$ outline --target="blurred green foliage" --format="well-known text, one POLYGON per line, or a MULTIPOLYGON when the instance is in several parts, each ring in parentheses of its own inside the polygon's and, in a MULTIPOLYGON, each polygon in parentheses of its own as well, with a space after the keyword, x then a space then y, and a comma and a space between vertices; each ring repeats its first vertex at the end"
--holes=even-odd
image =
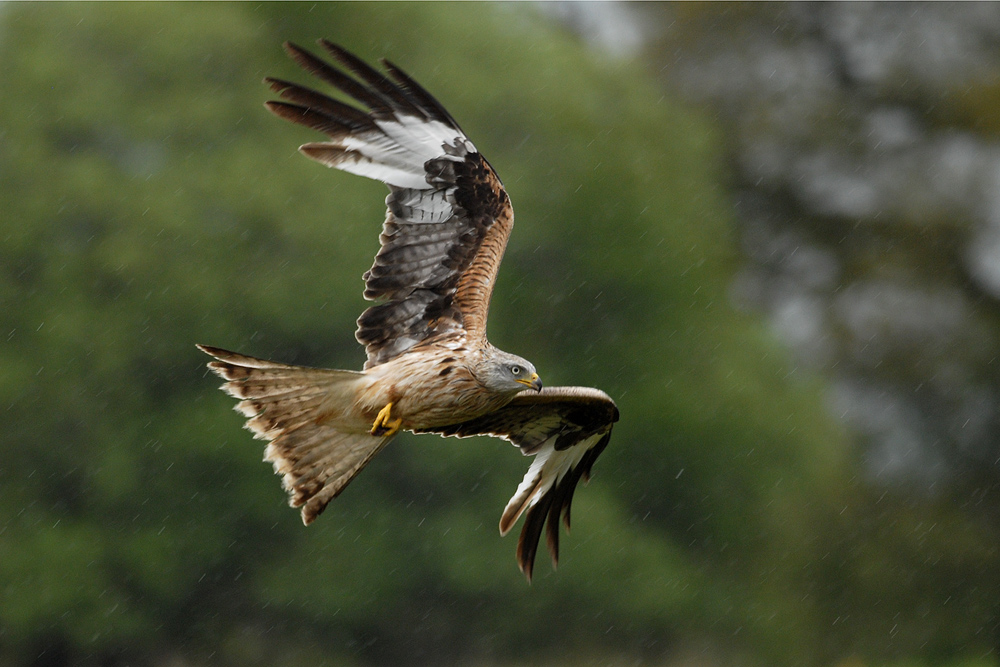
POLYGON ((923 531, 956 583, 996 558, 968 525, 964 543, 912 512, 885 521, 852 470, 843 437, 824 413, 818 381, 795 372, 757 322, 730 310, 726 293, 734 261, 712 127, 664 97, 635 65, 601 61, 521 8, 500 5, 400 4, 7 4, 0 11, 0 202, 5 220, 0 237, 0 402, 5 414, 0 449, 0 665, 242 664, 587 663, 595 654, 657 660, 679 655, 737 656, 745 664, 818 664, 852 655, 897 656, 926 643, 926 628, 947 628, 932 648, 948 659, 991 645, 955 619, 946 604, 909 589, 898 565, 921 556, 909 531, 923 531), (617 399, 623 417, 589 487, 580 490, 559 573, 540 562, 530 588, 515 568, 513 539, 499 539, 495 521, 529 463, 501 441, 400 437, 308 531, 285 505, 284 493, 192 344, 200 341, 292 363, 358 368, 364 357, 353 339, 354 320, 363 308, 360 276, 371 262, 383 213, 384 186, 318 167, 295 152, 311 135, 265 113, 263 75, 308 80, 281 52, 282 40, 310 44, 320 36, 338 41, 367 58, 390 57, 441 99, 504 178, 518 221, 497 286, 490 329, 493 342, 533 360, 549 384, 598 385, 617 399), (904 645, 890 648, 899 597, 915 602, 904 645))

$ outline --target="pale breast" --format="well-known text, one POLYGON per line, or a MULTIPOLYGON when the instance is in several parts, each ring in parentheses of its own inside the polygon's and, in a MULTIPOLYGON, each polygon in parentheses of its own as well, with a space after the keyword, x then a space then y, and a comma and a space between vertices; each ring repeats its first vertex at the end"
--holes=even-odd
POLYGON ((468 350, 463 341, 449 338, 443 341, 417 346, 406 353, 366 371, 375 380, 359 402, 365 416, 373 420, 378 411, 388 403, 393 403, 392 418, 403 418, 403 429, 429 428, 471 419, 496 409, 507 403, 510 399, 488 390, 470 373, 469 367, 479 359, 479 350, 468 350))

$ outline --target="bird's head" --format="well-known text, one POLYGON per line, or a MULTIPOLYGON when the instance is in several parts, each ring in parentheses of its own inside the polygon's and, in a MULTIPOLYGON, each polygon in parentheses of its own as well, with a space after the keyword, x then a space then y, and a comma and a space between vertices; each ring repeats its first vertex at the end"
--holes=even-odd
POLYGON ((528 361, 518 356, 493 349, 491 354, 486 355, 476 374, 477 378, 490 390, 502 393, 516 394, 527 389, 541 390, 543 386, 534 366, 528 361))

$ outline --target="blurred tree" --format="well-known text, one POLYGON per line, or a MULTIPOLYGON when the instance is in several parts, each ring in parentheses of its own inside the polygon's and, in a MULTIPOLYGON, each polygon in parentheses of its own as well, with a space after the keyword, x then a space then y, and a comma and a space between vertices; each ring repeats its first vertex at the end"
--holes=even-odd
POLYGON ((901 659, 940 664, 963 656, 1000 653, 1000 502, 1000 375, 996 361, 1000 352, 1000 210, 996 175, 1000 173, 996 104, 1000 67, 1000 13, 995 3, 905 5, 897 3, 651 3, 629 7, 642 13, 648 39, 645 57, 666 88, 716 115, 728 157, 726 172, 744 264, 731 285, 737 305, 764 313, 801 366, 828 377, 831 413, 847 427, 858 480, 843 500, 844 513, 823 530, 831 555, 812 567, 821 580, 830 656, 851 652, 873 661, 901 659))
POLYGON ((560 665, 592 655, 663 656, 686 650, 771 665, 812 663, 827 655, 821 569, 843 499, 852 493, 839 434, 821 410, 819 384, 795 370, 756 322, 729 309, 726 292, 734 263, 711 126, 662 96, 633 66, 598 61, 522 9, 490 5, 8 4, 0 7, 0 197, 7 222, 0 240, 1 401, 6 417, 0 440, 0 664, 86 664, 270 664, 551 660, 560 665), (309 44, 326 36, 369 58, 390 56, 442 100, 504 178, 519 219, 497 287, 490 335, 500 346, 533 359, 549 383, 599 385, 617 399, 624 416, 590 486, 578 493, 574 532, 557 575, 540 566, 528 588, 493 526, 528 462, 499 442, 401 438, 307 531, 284 505, 283 492, 192 345, 202 341, 294 363, 359 368, 352 321, 363 308, 359 279, 376 250, 384 187, 320 168, 294 151, 310 134, 276 121, 261 109, 263 75, 304 78, 280 51, 284 39, 309 44))

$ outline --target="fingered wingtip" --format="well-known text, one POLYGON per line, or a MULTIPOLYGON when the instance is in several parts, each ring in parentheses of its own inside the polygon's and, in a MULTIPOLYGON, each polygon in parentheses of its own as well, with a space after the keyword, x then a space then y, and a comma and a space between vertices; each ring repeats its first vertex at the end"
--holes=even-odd
POLYGON ((269 76, 262 79, 262 83, 270 87, 273 92, 280 94, 282 90, 284 90, 292 85, 288 82, 284 80, 269 76))
POLYGON ((528 584, 531 585, 532 581, 533 569, 533 562, 529 561, 525 562, 519 561, 518 565, 520 570, 525 577, 528 584))
POLYGON ((325 38, 320 38, 316 40, 316 44, 317 44, 333 54, 341 54, 348 53, 347 50, 338 44, 331 41, 325 38))

